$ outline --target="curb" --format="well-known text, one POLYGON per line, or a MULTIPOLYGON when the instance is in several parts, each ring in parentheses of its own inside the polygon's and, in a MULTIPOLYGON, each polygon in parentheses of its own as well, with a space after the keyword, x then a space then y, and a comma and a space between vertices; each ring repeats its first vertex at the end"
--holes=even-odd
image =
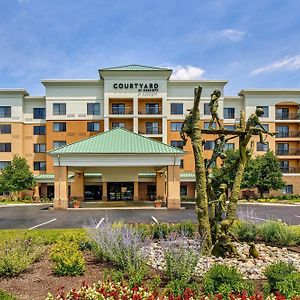
POLYGON ((53 205, 53 203, 26 203, 22 204, 0 204, 0 208, 7 207, 17 207, 32 206, 40 206, 49 205, 53 205))
MULTIPOLYGON (((73 211, 92 210, 168 210, 167 207, 155 208, 157 207, 104 207, 102 208, 67 208, 67 210, 73 211)), ((171 210, 181 210, 186 208, 182 207, 178 209, 168 209, 171 210)))

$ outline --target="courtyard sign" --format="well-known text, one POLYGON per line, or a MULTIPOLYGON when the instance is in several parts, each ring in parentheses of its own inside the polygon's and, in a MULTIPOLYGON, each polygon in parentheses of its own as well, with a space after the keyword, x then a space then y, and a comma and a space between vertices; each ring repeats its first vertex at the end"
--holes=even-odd
POLYGON ((139 93, 140 92, 158 92, 158 87, 159 87, 158 83, 120 83, 114 83, 113 86, 114 89, 137 89, 139 93))

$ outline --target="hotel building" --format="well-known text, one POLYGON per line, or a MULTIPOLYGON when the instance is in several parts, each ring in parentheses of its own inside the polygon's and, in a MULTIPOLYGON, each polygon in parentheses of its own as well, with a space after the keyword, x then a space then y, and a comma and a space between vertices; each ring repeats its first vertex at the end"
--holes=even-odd
MULTIPOLYGON (((180 206, 180 198, 193 198, 195 191, 194 161, 190 142, 183 148, 179 132, 188 109, 192 107, 195 87, 200 85, 203 89, 200 103, 201 127, 206 128, 210 119, 209 108, 210 95, 215 88, 221 91, 219 102, 219 115, 225 128, 233 129, 240 116, 240 111, 244 110, 247 118, 259 107, 263 108, 264 114, 260 120, 267 130, 278 133, 275 137, 267 137, 268 146, 261 144, 255 136, 255 155, 261 155, 269 148, 277 154, 287 185, 283 192, 288 193, 300 194, 300 111, 300 90, 241 90, 237 96, 224 96, 225 80, 171 80, 171 69, 135 65, 99 69, 99 79, 89 80, 42 80, 45 90, 45 96, 30 96, 25 89, 0 89, 0 168, 5 167, 15 155, 24 157, 28 162, 37 179, 38 185, 34 192, 36 197, 54 197, 59 203, 58 207, 65 207, 68 196, 77 197, 87 200, 144 200, 153 199, 157 196, 165 197, 170 208, 180 206)), ((214 136, 204 135, 206 142, 204 146, 206 157, 212 154, 214 136)), ((237 139, 232 139, 227 145, 228 150, 237 148, 237 139)))

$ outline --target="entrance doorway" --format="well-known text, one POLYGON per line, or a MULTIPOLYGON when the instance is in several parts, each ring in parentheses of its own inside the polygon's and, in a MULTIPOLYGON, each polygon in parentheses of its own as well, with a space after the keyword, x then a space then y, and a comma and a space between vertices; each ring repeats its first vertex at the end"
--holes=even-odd
POLYGON ((85 200, 101 200, 102 198, 102 190, 100 185, 85 185, 84 188, 84 192, 85 200))
POLYGON ((109 183, 108 182, 109 200, 119 200, 117 201, 126 200, 133 200, 134 188, 134 187, 133 183, 125 183, 127 182, 119 183, 111 183, 113 182, 109 183))

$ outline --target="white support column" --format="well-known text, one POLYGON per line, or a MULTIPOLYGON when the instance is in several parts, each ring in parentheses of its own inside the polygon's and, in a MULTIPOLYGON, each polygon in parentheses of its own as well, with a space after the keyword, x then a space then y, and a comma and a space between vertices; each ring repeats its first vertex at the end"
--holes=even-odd
POLYGON ((167 144, 167 119, 168 118, 164 117, 162 119, 162 142, 166 144, 167 144))

